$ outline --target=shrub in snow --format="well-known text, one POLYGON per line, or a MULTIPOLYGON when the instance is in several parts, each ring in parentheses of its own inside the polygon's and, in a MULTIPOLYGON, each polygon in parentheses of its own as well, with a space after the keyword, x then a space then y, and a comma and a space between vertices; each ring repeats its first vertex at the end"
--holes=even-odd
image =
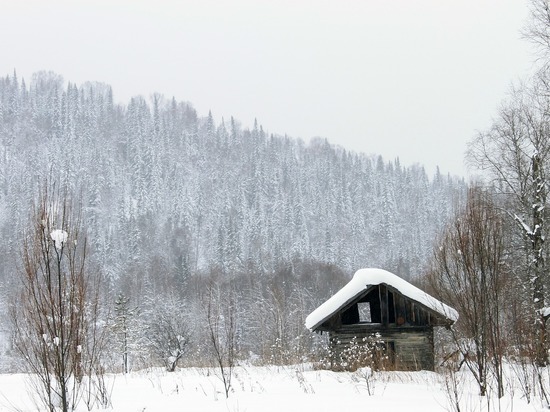
POLYGON ((353 337, 345 349, 339 353, 335 354, 331 353, 332 367, 336 369, 351 371, 355 371, 360 368, 369 368, 373 370, 384 370, 388 369, 390 359, 386 349, 384 341, 378 332, 367 337, 361 338, 353 337))

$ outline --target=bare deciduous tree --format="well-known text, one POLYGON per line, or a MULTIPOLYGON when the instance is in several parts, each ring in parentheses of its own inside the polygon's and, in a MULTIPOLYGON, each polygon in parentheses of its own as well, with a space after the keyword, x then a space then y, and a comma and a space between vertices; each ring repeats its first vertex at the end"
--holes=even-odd
POLYGON ((530 11, 531 17, 528 24, 523 31, 523 36, 533 44, 537 49, 542 58, 548 59, 550 56, 550 3, 546 0, 531 0, 531 4, 530 11))
POLYGON ((550 344, 547 334, 547 315, 545 310, 547 303, 548 275, 546 265, 546 257, 549 252, 545 239, 547 235, 546 219, 547 215, 546 204, 548 186, 546 169, 550 163, 550 72, 540 71, 531 85, 518 88, 514 90, 509 101, 503 105, 491 129, 478 135, 470 145, 468 153, 468 162, 484 171, 494 191, 499 194, 501 203, 516 224, 516 241, 514 265, 514 271, 523 285, 530 285, 523 297, 525 313, 529 315, 534 331, 530 335, 537 338, 536 361, 541 365, 548 364, 547 356, 550 344))
MULTIPOLYGON (((103 331, 98 322, 100 314, 99 299, 99 273, 89 270, 87 263, 87 250, 86 237, 81 230, 79 210, 72 208, 72 203, 68 193, 52 185, 46 185, 42 191, 37 205, 33 209, 29 230, 23 243, 21 277, 22 291, 11 304, 11 314, 15 335, 15 347, 37 380, 35 388, 45 407, 51 411, 57 410, 68 411, 74 409, 81 396, 82 384, 86 378, 89 391, 97 389, 98 385, 89 384, 102 376, 101 355, 101 346, 104 342, 103 331)), ((93 396, 88 392, 87 403, 92 403, 93 396)))
POLYGON ((148 322, 148 329, 147 338, 149 346, 155 355, 162 360, 168 372, 174 372, 179 361, 185 353, 189 340, 189 331, 183 315, 185 307, 181 301, 173 298, 166 298, 163 302, 150 303, 150 308, 147 314, 148 322))
POLYGON ((236 365, 237 353, 237 340, 236 307, 235 294, 231 287, 231 283, 228 287, 223 288, 218 284, 211 282, 208 286, 203 301, 206 313, 206 326, 208 329, 208 337, 215 360, 215 362, 220 374, 220 378, 223 382, 226 398, 228 398, 232 385, 233 370, 236 365))
POLYGON ((435 295, 457 309, 460 315, 459 321, 452 329, 454 342, 460 352, 465 363, 476 379, 481 395, 486 395, 490 369, 495 376, 499 397, 503 396, 504 390, 502 363, 504 352, 504 345, 501 310, 505 288, 509 279, 505 262, 505 254, 502 218, 488 195, 475 186, 469 190, 467 204, 464 210, 458 213, 452 224, 447 229, 434 255, 433 267, 428 278, 435 295))

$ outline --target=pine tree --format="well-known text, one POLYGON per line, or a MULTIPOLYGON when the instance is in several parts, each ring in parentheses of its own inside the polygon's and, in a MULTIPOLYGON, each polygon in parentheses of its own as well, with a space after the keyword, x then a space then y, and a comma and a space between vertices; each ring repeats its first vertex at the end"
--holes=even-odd
POLYGON ((114 328, 117 338, 118 347, 122 358, 121 360, 122 370, 125 375, 130 371, 130 356, 136 341, 136 330, 135 325, 137 313, 137 309, 130 307, 130 298, 122 293, 119 293, 116 298, 114 311, 115 315, 114 322, 114 328))

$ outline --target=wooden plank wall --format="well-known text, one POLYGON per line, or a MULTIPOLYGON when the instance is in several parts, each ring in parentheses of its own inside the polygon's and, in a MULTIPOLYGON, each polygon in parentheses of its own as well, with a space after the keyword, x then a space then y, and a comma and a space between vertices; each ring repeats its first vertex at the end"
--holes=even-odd
POLYGON ((374 333, 379 333, 383 341, 390 343, 388 346, 393 346, 395 352, 394 357, 395 363, 392 367, 396 370, 434 370, 434 357, 433 328, 387 328, 377 327, 373 325, 368 328, 358 328, 351 325, 348 327, 344 327, 337 331, 330 332, 330 343, 333 363, 338 370, 338 360, 342 357, 350 343, 354 337, 360 342, 364 338, 372 337, 374 333))

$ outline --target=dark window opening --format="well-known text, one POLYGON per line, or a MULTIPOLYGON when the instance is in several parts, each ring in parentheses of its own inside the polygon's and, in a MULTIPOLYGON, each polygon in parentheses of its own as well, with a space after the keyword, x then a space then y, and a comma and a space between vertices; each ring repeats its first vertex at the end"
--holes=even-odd
POLYGON ((341 318, 342 324, 346 325, 350 325, 359 323, 360 319, 357 304, 353 305, 342 313, 341 318))
POLYGON ((419 318, 420 312, 411 302, 399 294, 387 289, 386 285, 382 291, 380 286, 370 288, 369 292, 358 301, 341 313, 341 324, 346 325, 369 323, 377 324, 386 323, 391 325, 404 326, 416 324, 414 320, 419 318))
POLYGON ((370 322, 375 323, 381 323, 381 309, 379 293, 378 288, 374 288, 362 299, 361 299, 360 303, 364 303, 369 306, 370 322))

